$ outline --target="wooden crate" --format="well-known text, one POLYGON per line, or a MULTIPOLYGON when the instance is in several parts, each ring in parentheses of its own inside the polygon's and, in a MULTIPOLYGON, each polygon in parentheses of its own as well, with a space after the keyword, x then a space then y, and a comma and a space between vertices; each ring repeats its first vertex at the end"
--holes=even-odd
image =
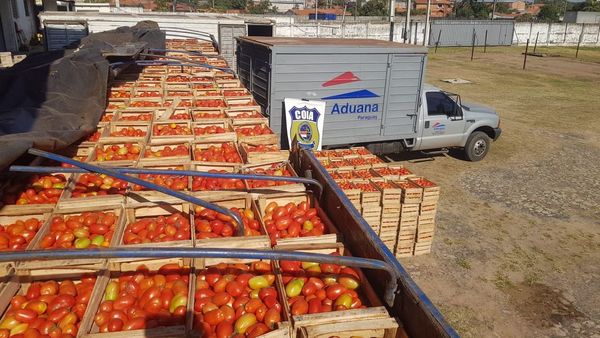
MULTIPOLYGON (((148 202, 138 204, 134 206, 129 206, 125 208, 124 215, 124 219, 123 231, 120 232, 116 242, 116 246, 124 248, 138 248, 167 247, 193 248, 195 232, 192 214, 190 210, 190 204, 186 203, 180 203, 148 202), (175 240, 166 242, 157 242, 134 244, 127 244, 124 242, 125 232, 129 225, 141 219, 148 218, 155 218, 161 216, 167 217, 176 213, 181 213, 190 223, 190 239, 175 240)), ((124 262, 137 262, 147 264, 153 264, 157 261, 162 260, 143 258, 113 258, 109 260, 109 266, 110 270, 125 271, 119 267, 124 262)), ((184 265, 191 265, 191 260, 187 258, 182 259, 184 265)))
POLYGON ((409 180, 404 181, 395 181, 394 183, 401 188, 402 192, 401 200, 402 204, 416 204, 421 203, 423 195, 423 189, 409 180))
MULTIPOLYGON (((186 315, 186 320, 184 325, 169 326, 167 327, 163 326, 154 328, 106 333, 99 333, 99 329, 93 320, 99 309, 99 307, 104 298, 105 291, 108 284, 111 280, 115 279, 124 274, 134 271, 139 264, 133 263, 127 266, 128 270, 114 271, 111 272, 105 271, 99 279, 97 283, 99 291, 92 300, 88 307, 90 322, 84 327, 79 328, 85 332, 80 337, 95 338, 114 338, 137 337, 151 337, 155 338, 180 337, 184 337, 191 327, 191 323, 186 315)), ((195 282, 194 278, 189 278, 188 285, 188 294, 186 307, 190 312, 193 309, 194 289, 195 282)), ((150 271, 156 271, 161 264, 175 263, 179 263, 180 259, 171 259, 165 260, 157 261, 155 265, 147 266, 150 271)), ((188 269, 187 265, 182 267, 188 269)))
MULTIPOLYGON (((23 209, 21 215, 0 215, 0 227, 4 225, 4 232, 9 225, 14 224, 18 221, 25 221, 31 218, 37 219, 41 224, 36 232, 31 237, 27 245, 23 250, 31 250, 35 244, 39 240, 38 238, 42 236, 41 230, 46 227, 46 223, 50 222, 50 212, 40 213, 32 213, 29 210, 23 209)), ((14 267, 18 265, 18 263, 12 262, 0 262, 0 276, 7 276, 14 272, 14 267)), ((4 249, 6 250, 0 250, 0 253, 8 253, 14 250, 4 249)), ((0 280, 0 292, 1 292, 3 283, 7 281, 0 280)))
POLYGON ((247 143, 255 145, 263 144, 266 145, 279 144, 279 138, 266 124, 262 123, 260 124, 246 125, 242 125, 234 126, 234 130, 236 131, 239 142, 247 143), (262 128, 269 128, 270 133, 261 135, 249 136, 244 135, 241 131, 243 129, 250 129, 256 126, 260 126, 262 128))
POLYGON ((366 204, 373 205, 380 205, 381 199, 381 193, 371 182, 364 180, 353 180, 353 182, 361 191, 361 204, 366 205, 366 204))
POLYGON ((418 220, 418 225, 431 225, 435 224, 435 216, 429 215, 419 215, 418 220))
POLYGON ((193 91, 194 97, 200 99, 219 98, 223 98, 223 94, 221 90, 213 87, 209 89, 205 88, 201 89, 194 89, 193 91))
POLYGON ((149 125, 134 124, 130 124, 126 122, 113 122, 108 125, 105 132, 100 136, 100 142, 110 143, 114 142, 118 143, 139 142, 145 142, 148 137, 150 128, 149 125), (142 131, 146 134, 142 136, 113 136, 114 134, 122 131, 127 129, 132 128, 137 129, 142 131))
POLYGON ((115 145, 121 147, 125 146, 125 142, 117 142, 113 143, 98 143, 92 150, 88 159, 90 163, 98 165, 113 167, 131 167, 135 165, 139 159, 145 145, 141 142, 126 142, 135 145, 139 149, 139 153, 132 159, 116 160, 99 160, 98 155, 98 150, 101 149, 105 150, 109 147, 115 145))
POLYGON ((440 187, 434 183, 424 178, 420 177, 416 177, 408 179, 412 182, 416 185, 423 189, 422 201, 427 203, 430 202, 434 202, 438 201, 440 192, 440 187))
POLYGON ((335 180, 339 187, 343 192, 346 196, 355 206, 360 204, 361 191, 355 184, 348 180, 340 179, 342 180, 335 180))
POLYGON ((188 108, 176 108, 171 107, 163 109, 156 109, 155 111, 154 122, 171 122, 175 123, 185 121, 191 121, 192 119, 191 115, 188 108))
POLYGON ((401 205, 401 209, 400 218, 403 219, 417 219, 419 214, 419 205, 417 204, 403 204, 401 205))
POLYGON ((131 125, 143 125, 148 126, 153 121, 155 113, 156 108, 128 108, 119 111, 117 116, 110 122, 114 122, 125 123, 131 125))
POLYGON ((215 142, 194 142, 192 150, 193 158, 192 156, 193 161, 200 163, 205 163, 225 165, 237 164, 241 165, 243 160, 239 152, 238 146, 233 142, 225 142, 235 147, 237 153, 240 159, 240 162, 211 162, 203 161, 196 157, 196 151, 204 150, 214 146, 217 147, 222 147, 223 143, 215 142))
POLYGON ((243 125, 247 125, 262 124, 269 125, 268 120, 261 112, 260 109, 248 108, 244 107, 240 108, 229 108, 225 109, 225 113, 229 119, 231 119, 233 126, 243 125))
POLYGON ((382 205, 394 206, 398 206, 400 205, 402 190, 393 183, 391 182, 386 182, 382 179, 371 179, 371 181, 375 186, 381 193, 381 201, 382 205))
MULTIPOLYGON (((20 275, 32 275, 30 276, 55 274, 56 275, 63 275, 76 272, 81 273, 87 273, 106 267, 106 259, 96 258, 89 258, 85 259, 53 260, 32 261, 24 262, 17 266, 17 273, 20 275)), ((68 217, 90 211, 99 212, 114 212, 117 217, 115 222, 114 233, 108 247, 116 247, 121 233, 123 232, 125 223, 125 217, 123 207, 112 208, 92 206, 94 207, 82 207, 77 209, 65 211, 55 211, 50 215, 50 219, 56 216, 68 217)), ((40 244, 44 236, 50 232, 51 222, 46 222, 43 228, 39 230, 39 236, 36 236, 36 241, 32 244, 31 249, 41 249, 40 244)), ((86 250, 84 249, 72 249, 75 250, 86 250)))
POLYGON ((227 88, 223 89, 223 96, 227 98, 238 98, 242 97, 243 98, 247 98, 252 97, 252 93, 251 93, 245 88, 227 88))
MULTIPOLYGON (((126 187, 124 194, 114 194, 94 196, 84 197, 73 197, 72 194, 82 174, 74 174, 61 198, 57 204, 56 209, 62 211, 84 207, 118 207, 124 202, 127 191, 126 187)), ((100 174, 95 174, 100 176, 100 174)))
POLYGON ((191 157, 190 153, 191 149, 191 144, 188 142, 172 142, 166 143, 151 143, 146 145, 142 153, 142 157, 140 158, 139 163, 145 166, 148 165, 162 165, 166 162, 175 165, 186 164, 190 162, 191 157), (151 152, 163 151, 166 149, 173 149, 179 146, 183 146, 188 149, 188 153, 185 155, 181 154, 164 156, 150 156, 151 152))
POLYGON ((170 98, 165 98, 164 101, 163 106, 172 109, 179 109, 190 108, 194 106, 194 102, 193 97, 179 98, 181 97, 168 97, 170 98))
POLYGON ((258 196, 257 205, 260 212, 261 220, 263 223, 262 219, 265 215, 265 208, 272 202, 276 202, 279 206, 283 206, 288 203, 291 202, 297 205, 302 202, 307 202, 310 207, 314 207, 317 211, 317 215, 322 221, 325 226, 325 231, 323 235, 281 239, 275 240, 273 244, 282 245, 303 245, 307 243, 333 243, 337 242, 337 229, 326 214, 320 207, 317 202, 310 193, 280 193, 268 194, 258 196))
POLYGON ((243 86, 239 80, 237 79, 217 79, 216 81, 216 85, 220 88, 243 88, 243 86))
MULTIPOLYGON (((263 194, 277 192, 302 192, 306 190, 306 187, 301 183, 294 183, 274 181, 267 181, 267 182, 274 182, 276 185, 261 187, 254 187, 252 186, 266 181, 261 181, 246 180, 248 188, 251 192, 258 194, 263 194)), ((278 170, 282 172, 286 170, 290 173, 290 177, 299 177, 289 162, 278 162, 274 162, 259 164, 245 165, 242 169, 242 173, 247 174, 260 174, 268 172, 268 170, 278 170)), ((272 175, 279 176, 274 174, 272 175)))
MULTIPOLYGON (((150 190, 143 188, 139 190, 141 187, 134 185, 130 185, 130 188, 127 194, 126 200, 127 205, 133 205, 141 203, 152 202, 177 203, 182 201, 180 199, 154 190, 150 190)), ((141 163, 142 164, 138 164, 138 168, 153 169, 187 170, 190 170, 190 164, 185 164, 161 165, 141 163)), ((191 178, 188 175, 185 179, 187 183, 184 188, 177 191, 183 192, 190 191, 191 178)), ((132 175, 145 180, 154 180, 154 177, 140 177, 140 175, 132 175)), ((180 177, 185 175, 176 175, 180 177)))
POLYGON ((162 98, 164 95, 163 89, 160 87, 136 87, 133 92, 133 93, 132 97, 137 99, 140 98, 146 99, 147 98, 162 98))
POLYGON ((213 97, 211 98, 195 98, 193 103, 193 107, 198 108, 206 109, 207 108, 226 108, 227 106, 225 100, 221 97, 213 97))
POLYGON ((192 131, 196 142, 236 142, 237 139, 236 134, 231 126, 228 122, 224 121, 215 121, 213 122, 198 122, 192 123, 192 131), (206 128, 209 127, 219 127, 225 131, 221 133, 209 134, 199 134, 200 128, 206 128))
POLYGON ((143 80, 139 80, 135 82, 135 87, 138 88, 151 88, 162 89, 163 87, 163 82, 161 81, 143 80))
POLYGON ((223 112, 223 108, 192 108, 190 110, 194 122, 201 122, 222 121, 226 121, 228 116, 223 112))
MULTIPOLYGON (((0 322, 6 318, 6 310, 8 310, 11 305, 11 301, 14 296, 19 295, 25 296, 30 285, 35 282, 44 282, 52 280, 52 281, 61 282, 65 280, 72 280, 77 286, 81 281, 81 276, 76 274, 61 276, 35 276, 37 277, 26 276, 12 277, 9 281, 5 283, 5 287, 0 290, 0 313, 5 314, 0 318, 0 322)), ((93 320, 93 314, 90 307, 100 291, 99 288, 99 284, 100 278, 97 277, 97 279, 92 290, 86 309, 82 318, 77 324, 80 327, 77 333, 76 337, 81 337, 84 333, 81 328, 87 327, 93 320)), ((97 276, 100 274, 94 274, 97 276)))
POLYGON ((372 168, 381 168, 386 166, 387 165, 382 159, 375 155, 363 155, 362 157, 368 165, 372 168))
POLYGON ((427 243, 415 243, 414 251, 414 255, 416 256, 420 255, 429 254, 431 251, 431 242, 427 243))
POLYGON ((159 97, 153 98, 134 98, 130 99, 128 107, 133 108, 159 108, 163 107, 163 101, 162 97, 158 98, 159 97))
POLYGON ((194 96, 194 91, 190 89, 188 84, 186 84, 186 86, 181 88, 177 87, 173 87, 173 84, 168 84, 166 89, 165 90, 164 97, 167 98, 173 98, 177 97, 182 99, 193 98, 194 96))
MULTIPOLYGON (((241 237, 236 235, 234 231, 234 237, 224 237, 204 239, 195 238, 195 247, 200 248, 241 248, 263 250, 267 250, 271 248, 271 243, 263 222, 259 215, 258 207, 248 194, 243 195, 217 199, 211 199, 210 202, 225 208, 229 209, 233 208, 244 209, 250 208, 254 213, 255 217, 259 222, 261 235, 257 236, 245 236, 241 237)), ((213 258, 203 258, 195 260, 195 266, 204 266, 216 264, 224 260, 213 258)), ((241 259, 231 259, 232 262, 239 262, 244 263, 249 261, 241 259)))
MULTIPOLYGON (((57 203, 40 203, 18 204, 20 195, 33 187, 31 180, 36 175, 27 173, 17 173, 8 177, 8 186, 2 187, 4 198, 8 198, 9 194, 14 196, 14 201, 6 201, 16 203, 14 204, 6 204, 0 203, 0 215, 14 215, 41 214, 53 210, 57 203)), ((66 181, 59 197, 58 202, 62 198, 71 178, 72 174, 41 174, 37 177, 61 175, 65 177, 66 181)))
POLYGON ((423 202, 420 204, 420 208, 419 213, 421 215, 435 216, 437 211, 437 201, 435 202, 423 202))
MULTIPOLYGON (((247 191, 247 187, 245 183, 243 189, 224 189, 220 188, 217 190, 200 190, 194 188, 194 181, 201 179, 201 177, 191 177, 191 187, 192 195, 202 199, 213 198, 216 196, 225 197, 237 195, 245 195, 247 191)), ((226 164, 228 165, 210 163, 192 162, 191 167, 194 170, 200 172, 217 172, 236 173, 240 173, 241 169, 241 164, 226 164)))
POLYGON ((239 149, 243 159, 244 159, 245 163, 254 164, 285 161, 289 160, 290 154, 289 150, 280 150, 279 145, 258 145, 246 143, 241 142, 239 149), (260 150, 264 148, 264 151, 260 150))
POLYGON ((97 128, 95 132, 87 136, 89 137, 86 138, 82 140, 79 144, 79 146, 88 147, 92 147, 103 138, 103 136, 108 134, 108 125, 106 124, 102 124, 95 127, 97 128))
POLYGON ((392 170, 396 172, 399 176, 398 180, 401 181, 407 180, 408 178, 416 176, 409 169, 404 167, 400 162, 389 162, 391 163, 387 163, 387 167, 392 170))
POLYGON ((154 122, 152 126, 151 138, 151 142, 155 143, 162 142, 180 142, 193 141, 194 137, 191 126, 191 122, 187 121, 178 121, 176 122, 159 122, 161 123, 154 122), (186 134, 176 135, 159 135, 159 128, 166 128, 170 129, 181 128, 186 132, 186 134))

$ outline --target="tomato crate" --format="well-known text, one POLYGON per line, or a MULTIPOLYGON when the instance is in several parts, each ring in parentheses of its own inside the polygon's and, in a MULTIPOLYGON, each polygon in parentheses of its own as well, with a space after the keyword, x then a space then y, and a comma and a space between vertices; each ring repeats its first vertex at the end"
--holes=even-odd
POLYGON ((119 80, 115 80, 110 82, 109 87, 110 85, 111 90, 118 90, 120 89, 129 90, 133 89, 136 85, 136 81, 119 80))
POLYGON ((189 78, 192 77, 188 74, 169 74, 169 75, 165 77, 165 84, 180 83, 189 83, 191 79, 189 78))
POLYGON ((245 98, 252 97, 252 95, 247 89, 243 88, 227 88, 223 89, 223 97, 240 98, 240 97, 245 98))
MULTIPOLYGON (((404 167, 403 165, 398 162, 389 162, 391 163, 387 163, 387 168, 388 168, 397 174, 399 177, 397 180, 401 181, 407 180, 408 178, 416 176, 416 175, 412 173, 409 169, 404 167)), ((394 181, 396 181, 396 180, 395 178, 394 181)))
POLYGON ((285 161, 289 160, 290 154, 289 150, 281 150, 277 144, 272 145, 254 144, 247 143, 241 142, 239 145, 240 152, 245 162, 249 164, 254 164, 285 161))
POLYGON ((105 135, 108 128, 106 124, 101 124, 103 125, 98 125, 96 131, 93 133, 89 135, 79 143, 79 145, 87 147, 91 147, 95 146, 98 141, 100 140, 103 135, 105 135))
POLYGON ((351 166, 355 169, 358 170, 367 170, 371 168, 371 164, 368 163, 366 159, 365 159, 356 155, 352 154, 350 155, 345 155, 343 159, 346 164, 346 165, 351 166), (349 156, 355 156, 353 157, 347 157, 349 156))
MULTIPOLYGON (((125 218, 122 207, 106 207, 102 208, 96 207, 84 207, 77 209, 71 209, 67 211, 56 211, 51 214, 50 221, 45 224, 43 228, 39 230, 40 234, 30 248, 47 250, 58 249, 71 249, 84 250, 92 245, 99 247, 116 247, 118 243, 118 238, 123 229, 125 218)), ((17 265, 17 273, 21 275, 61 275, 78 271, 82 273, 105 268, 107 259, 93 258, 85 259, 29 261, 17 265)))
POLYGON ((237 329, 242 335, 263 338, 283 338, 290 337, 290 326, 289 319, 282 306, 284 297, 278 290, 273 264, 267 260, 259 261, 251 261, 243 264, 231 259, 223 259, 217 264, 196 268, 194 302, 192 315, 193 321, 191 336, 198 337, 205 337, 214 335, 215 331, 219 332, 226 331, 233 332, 237 329), (231 316, 242 306, 250 311, 246 314, 233 321, 224 320, 220 315, 231 316), (213 300, 219 304, 229 298, 229 302, 218 309, 207 311, 204 307, 208 305, 207 299, 213 300), (228 292, 219 291, 223 285, 228 292), (225 275, 233 279, 227 282, 225 275), (257 294, 256 299, 251 295, 257 294), (252 297, 252 301, 246 301, 252 297), (261 312, 261 316, 255 315, 261 312))
MULTIPOLYGON (((181 200, 172 196, 154 190, 150 190, 139 185, 131 184, 127 196, 126 201, 127 205, 132 205, 140 203, 153 202, 161 202, 174 203, 181 202, 181 200)), ((190 190, 190 183, 191 179, 189 176, 181 175, 140 174, 134 175, 141 179, 176 191, 185 192, 190 190)), ((156 163, 149 164, 144 163, 138 164, 138 168, 143 169, 183 170, 190 170, 190 164, 157 165, 156 163)))
MULTIPOLYGON (((337 242, 337 230, 335 226, 318 204, 318 201, 309 193, 275 193, 273 194, 266 194, 258 196, 257 203, 260 212, 261 220, 266 228, 273 245, 302 245, 308 243, 333 243, 337 242), (279 238, 282 234, 288 236, 290 223, 289 221, 286 233, 276 228, 276 221, 273 221, 273 214, 276 208, 281 207, 277 213, 283 212, 283 207, 291 202, 297 208, 306 209, 305 213, 310 216, 310 223, 304 222, 299 229, 293 229, 294 233, 297 230, 298 234, 293 233, 292 237, 284 238, 279 238), (317 221, 317 227, 314 226, 317 221)), ((286 224, 280 224, 283 228, 286 224)))
POLYGON ((108 125, 106 129, 105 133, 100 136, 100 142, 116 142, 120 143, 133 142, 145 142, 148 137, 150 128, 149 125, 143 125, 131 124, 127 122, 113 122, 108 125))
POLYGON ((437 211, 437 201, 435 202, 422 202, 420 205, 419 215, 424 215, 435 216, 437 211))
POLYGON ((175 122, 174 121, 170 122, 154 122, 152 125, 152 131, 151 138, 152 142, 162 142, 166 141, 181 142, 192 141, 194 137, 191 126, 191 122, 187 121, 179 121, 175 122))
POLYGON ((98 279, 98 292, 89 307, 91 311, 90 323, 81 337, 98 338, 147 337, 185 337, 191 325, 187 313, 192 307, 194 278, 190 273, 191 268, 177 259, 170 259, 150 265, 129 264, 128 270, 116 271, 107 271, 98 279), (123 312, 134 312, 145 309, 139 309, 139 302, 144 297, 151 298, 151 292, 161 296, 165 293, 165 303, 168 307, 164 308, 157 302, 150 304, 150 300, 144 302, 144 307, 154 313, 144 318, 132 319, 126 318, 123 324, 112 328, 117 332, 108 332, 108 327, 106 319, 110 314, 110 307, 103 302, 114 299, 113 304, 124 307, 123 312), (126 285, 121 286, 122 283, 130 283, 136 274, 140 280, 139 284, 150 285, 149 279, 159 283, 156 287, 146 288, 144 292, 135 293, 117 294, 120 288, 126 289, 126 285), (165 284, 166 275, 170 276, 171 283, 165 284))
POLYGON ((248 107, 254 109, 260 109, 260 107, 257 102, 256 102, 252 96, 248 96, 244 97, 225 97, 225 102, 226 100, 227 107, 231 108, 242 107, 248 107))
POLYGON ((175 165, 186 164, 190 162, 191 156, 190 152, 191 150, 191 144, 188 142, 171 142, 161 141, 163 142, 147 144, 145 147, 139 162, 143 165, 161 165, 168 161, 168 163, 175 165))
POLYGON ((220 88, 244 88, 244 87, 238 79, 228 79, 222 78, 220 79, 216 79, 216 85, 220 88))
POLYGON ((172 97, 170 98, 166 98, 165 97, 163 106, 165 107, 172 108, 189 108, 193 107, 194 103, 193 98, 191 97, 184 98, 176 97, 172 97))
POLYGON ((417 219, 419 215, 419 204, 401 204, 401 208, 400 217, 402 219, 417 219))
POLYGON ((348 160, 346 160, 342 158, 330 158, 331 163, 335 163, 335 167, 338 172, 352 172, 357 176, 363 178, 368 178, 372 177, 372 175, 365 177, 360 176, 359 173, 364 172, 368 173, 370 171, 367 169, 355 169, 354 165, 348 160))
MULTIPOLYGON (((0 215, 0 253, 5 253, 17 251, 30 250, 41 235, 40 231, 50 219, 50 212, 40 213, 33 213, 28 210, 22 210, 21 215, 0 215), (17 244, 19 241, 24 243, 17 244)), ((17 264, 13 262, 0 263, 0 276, 7 276, 14 272, 14 268, 17 264)), ((0 278, 0 292, 1 292, 4 281, 0 278)))
POLYGON ((330 172, 330 174, 334 180, 347 180, 360 179, 354 173, 354 171, 341 171, 334 169, 330 172))
POLYGON ((64 193, 72 174, 63 174, 59 173, 49 174, 40 174, 18 173, 10 177, 8 186, 4 187, 0 207, 0 215, 23 215, 28 213, 35 214, 44 213, 52 210, 56 205, 64 193))
POLYGON ((162 97, 150 97, 148 98, 132 98, 129 102, 128 107, 133 108, 159 108, 163 107, 163 101, 162 97))
POLYGON ((386 167, 387 164, 379 157, 375 155, 366 155, 362 156, 363 159, 370 167, 375 168, 381 168, 386 167))
MULTIPOLYGON (((291 320, 293 331, 292 336, 309 338, 326 337, 333 335, 341 337, 360 336, 388 338, 395 337, 398 324, 388 313, 360 268, 344 267, 331 264, 323 264, 287 261, 277 262, 280 272, 277 276, 277 284, 280 294, 285 295, 283 306, 291 320), (301 296, 309 292, 306 288, 312 288, 330 293, 332 297, 338 294, 334 301, 347 309, 328 312, 322 309, 325 305, 316 299, 308 302, 301 296), (295 277, 299 271, 306 271, 309 278, 307 282, 303 283, 295 277), (334 284, 326 286, 320 275, 325 270, 326 277, 334 284), (292 297, 294 302, 290 304, 292 297), (355 308, 351 309, 354 303, 355 308)), ((329 253, 341 254, 351 256, 347 250, 341 252, 339 247, 334 242, 329 253)), ((321 253, 326 248, 321 247, 316 252, 321 253)), ((315 252, 311 250, 301 250, 309 252, 315 252)))
POLYGON ((419 215, 418 218, 418 226, 424 225, 422 226, 430 225, 434 225, 435 223, 435 216, 429 215, 419 215))
MULTIPOLYGON (((228 179, 220 178, 198 177, 191 177, 192 194, 197 197, 202 199, 235 196, 241 195, 245 196, 247 192, 247 187, 244 181, 240 179, 228 179)), ((219 164, 192 162, 192 169, 199 172, 222 173, 241 173, 241 164, 219 164)))
POLYGON ((231 126, 228 122, 224 121, 215 121, 213 122, 194 122, 192 125, 192 129, 194 136, 195 141, 200 142, 235 142, 237 139, 236 134, 231 126))
POLYGON ((179 82, 181 83, 174 82, 172 83, 165 83, 163 89, 164 87, 165 92, 168 90, 174 91, 175 90, 192 90, 191 83, 179 82))
POLYGON ((279 144, 279 138, 266 124, 262 123, 261 124, 247 125, 240 125, 234 126, 234 130, 236 131, 239 142, 248 143, 256 145, 262 144, 265 145, 279 144))
POLYGON ((133 167, 138 161, 143 148, 143 142, 117 142, 115 143, 98 143, 93 149, 88 160, 92 163, 106 166, 117 167, 133 167))
POLYGON ((261 112, 260 109, 247 108, 243 107, 241 108, 226 108, 224 111, 228 118, 231 119, 233 126, 262 124, 269 125, 268 120, 261 112))
POLYGON ((155 110, 155 115, 154 122, 171 122, 175 123, 183 121, 185 122, 193 120, 188 108, 166 108, 164 109, 159 109, 155 110))
POLYGON ((402 204, 417 204, 421 203, 423 195, 423 189, 408 179, 404 181, 394 181, 395 184, 402 189, 402 193, 401 200, 402 204))
POLYGON ((59 210, 67 210, 75 208, 88 207, 105 207, 103 206, 118 207, 123 203, 129 186, 127 182, 103 174, 89 173, 84 173, 80 174, 74 174, 67 186, 56 207, 59 210))
POLYGON ((392 166, 390 162, 387 167, 383 167, 373 168, 376 173, 387 180, 392 181, 398 181, 403 180, 413 174, 401 165, 392 166))
POLYGON ((440 191, 440 187, 436 184, 425 178, 421 177, 412 177, 407 180, 412 182, 416 185, 423 189, 423 193, 422 200, 424 202, 436 202, 439 198, 440 191))
POLYGON ((190 70, 191 76, 190 80, 193 81, 199 81, 196 79, 200 78, 205 79, 214 79, 215 71, 211 70, 198 71, 198 67, 192 67, 190 70))
POLYGON ((227 117, 222 108, 192 108, 191 111, 192 117, 194 122, 203 122, 222 121, 226 121, 227 117))
POLYGON ((148 126, 153 121, 155 108, 145 108, 131 108, 120 110, 118 115, 110 122, 117 122, 121 123, 124 122, 131 125, 143 125, 148 126))
MULTIPOLYGON (((86 146, 82 146, 80 145, 76 147, 78 148, 68 150, 62 153, 63 156, 69 157, 75 160, 85 162, 89 162, 89 158, 92 151, 94 147, 86 146)), ((74 166, 64 163, 60 163, 60 166, 66 168, 73 168, 74 166)))
MULTIPOLYGON (((126 206, 124 213, 124 223, 123 230, 119 235, 116 242, 118 247, 127 248, 141 248, 162 247, 166 246, 171 247, 183 247, 192 248, 195 234, 193 227, 193 221, 190 210, 190 205, 185 203, 147 202, 131 206, 126 206), (154 225, 154 230, 147 228, 154 225)), ((123 259, 115 258, 110 260, 109 264, 114 268, 114 264, 118 264, 124 262, 153 261, 155 260, 146 258, 140 259, 125 258, 123 259)), ((189 259, 184 258, 183 262, 187 265, 191 264, 189 259)))
POLYGON ((21 303, 27 311, 21 311, 26 317, 31 311, 38 313, 35 317, 45 321, 38 331, 38 336, 42 333, 70 335, 72 337, 80 337, 84 332, 93 317, 90 307, 95 296, 98 292, 98 274, 94 273, 84 277, 74 274, 67 276, 51 276, 35 277, 25 276, 15 277, 9 280, 0 292, 0 325, 4 328, 9 326, 15 337, 20 333, 22 335, 29 326, 26 321, 21 321, 7 314, 13 305, 21 303), (48 301, 51 297, 67 303, 53 311, 49 310, 62 305, 48 301), (50 319, 61 315, 63 318, 54 323, 50 319), (26 295, 32 298, 26 299, 27 305, 23 302, 26 295), (39 300, 44 298, 46 301, 39 300))
POLYGON ((221 97, 212 97, 210 98, 195 98, 194 100, 193 107, 198 108, 223 108, 227 107, 225 100, 221 97))
POLYGON ((419 224, 417 227, 416 237, 418 242, 432 241, 435 230, 435 223, 419 224))
POLYGON ((370 155, 372 154, 366 147, 362 146, 359 146, 355 147, 350 147, 350 150, 353 151, 351 152, 360 156, 366 155, 370 155))
POLYGON ((194 96, 194 92, 192 89, 186 88, 179 88, 167 87, 164 94, 165 98, 173 98, 177 97, 182 98, 190 98, 194 96))
POLYGON ((193 92, 194 97, 198 99, 221 99, 223 98, 223 94, 221 90, 213 85, 213 87, 205 88, 194 89, 193 92))
POLYGON ((190 84, 191 89, 196 90, 220 90, 220 89, 213 80, 212 78, 202 77, 196 77, 192 76, 192 81, 190 84))
MULTIPOLYGON (((193 216, 196 229, 195 247, 200 248, 247 248, 263 250, 271 249, 270 241, 265 228, 259 216, 257 205, 248 193, 241 195, 225 197, 215 196, 206 200, 219 206, 232 210, 237 210, 243 219, 245 231, 245 236, 237 236, 237 224, 227 216, 219 214, 213 211, 199 206, 195 206, 193 216)), ((221 259, 201 258, 195 260, 197 266, 199 264, 204 266, 218 263, 221 259)))
POLYGON ((162 90, 163 86, 163 82, 161 81, 141 80, 139 80, 135 82, 135 88, 140 88, 138 89, 146 88, 150 89, 151 88, 162 90))
POLYGON ((382 179, 371 179, 371 181, 375 186, 381 193, 381 204, 385 206, 400 206, 401 198, 401 194, 402 190, 393 183, 391 182, 387 182, 382 179))
POLYGON ((237 146, 234 142, 198 142, 193 144, 193 161, 203 163, 222 164, 220 165, 242 164, 243 162, 237 146))
POLYGON ((164 96, 164 92, 162 88, 160 87, 138 87, 134 89, 132 97, 137 99, 140 98, 161 98, 164 96))
POLYGON ((351 180, 361 191, 361 204, 366 206, 366 204, 379 206, 381 201, 381 193, 373 183, 367 180, 351 180))
POLYGON ((112 121, 116 121, 117 120, 119 116, 119 112, 116 108, 112 109, 107 108, 101 117, 98 126, 103 126, 107 124, 112 121))
MULTIPOLYGON (((263 194, 275 192, 302 192, 306 190, 306 187, 301 183, 297 183, 281 181, 249 180, 245 180, 250 191, 256 194, 263 194)), ((241 171, 245 174, 277 176, 298 177, 296 172, 288 161, 281 162, 277 161, 276 162, 272 162, 260 164, 245 165, 241 171)))
POLYGON ((360 211, 360 201, 361 191, 355 184, 348 180, 344 179, 334 179, 340 188, 353 205, 360 211))

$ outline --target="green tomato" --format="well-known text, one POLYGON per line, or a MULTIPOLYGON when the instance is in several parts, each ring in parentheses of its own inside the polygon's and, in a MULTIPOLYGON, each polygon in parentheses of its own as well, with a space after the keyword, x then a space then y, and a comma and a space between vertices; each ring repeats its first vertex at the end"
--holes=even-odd
POLYGON ((288 297, 293 297, 298 296, 301 292, 304 285, 304 282, 300 279, 292 279, 286 286, 285 290, 288 297))
POLYGON ((116 281, 112 281, 108 283, 108 284, 105 291, 105 300, 113 301, 116 300, 119 292, 119 286, 117 282, 116 281))
POLYGON ((170 303, 169 308, 170 313, 174 313, 177 308, 181 306, 186 306, 187 302, 187 296, 185 295, 179 294, 177 295, 176 295, 172 298, 170 303))
POLYGON ((90 246, 91 242, 91 241, 89 238, 85 237, 80 237, 82 238, 77 238, 74 243, 75 248, 80 249, 84 249, 90 246))
POLYGON ((104 236, 102 235, 97 235, 93 237, 91 241, 91 244, 98 246, 101 246, 105 240, 104 236))
POLYGON ((263 276, 256 276, 249 279, 248 284, 252 290, 258 290, 269 286, 268 280, 263 276))

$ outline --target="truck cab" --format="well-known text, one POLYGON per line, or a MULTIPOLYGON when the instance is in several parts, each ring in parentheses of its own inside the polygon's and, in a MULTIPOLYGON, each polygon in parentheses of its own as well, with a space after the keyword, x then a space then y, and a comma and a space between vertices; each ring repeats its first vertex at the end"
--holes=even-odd
POLYGON ((410 150, 428 150, 442 148, 463 148, 467 159, 471 161, 478 161, 484 158, 490 148, 491 142, 499 137, 501 133, 499 116, 494 109, 481 105, 462 101, 459 95, 447 92, 430 85, 424 85, 417 122, 417 137, 414 147, 410 150))

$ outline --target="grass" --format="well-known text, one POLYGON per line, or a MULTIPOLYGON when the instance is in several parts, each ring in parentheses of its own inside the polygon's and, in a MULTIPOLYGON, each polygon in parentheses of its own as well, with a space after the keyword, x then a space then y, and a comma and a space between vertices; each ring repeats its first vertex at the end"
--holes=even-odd
POLYGON ((457 265, 458 265, 464 269, 469 270, 471 269, 471 265, 468 259, 461 257, 459 258, 457 258, 456 261, 457 265))

